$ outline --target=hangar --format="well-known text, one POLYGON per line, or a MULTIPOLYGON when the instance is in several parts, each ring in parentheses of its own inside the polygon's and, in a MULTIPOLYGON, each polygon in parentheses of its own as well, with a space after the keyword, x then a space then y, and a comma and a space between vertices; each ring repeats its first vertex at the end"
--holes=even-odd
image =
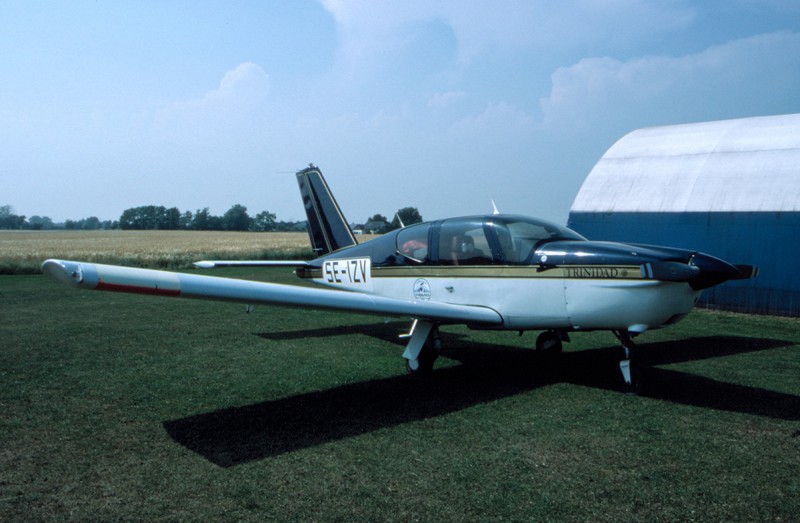
POLYGON ((695 249, 734 263, 758 265, 760 272, 756 279, 732 282, 707 290, 700 305, 728 310, 778 315, 800 316, 800 228, 800 113, 638 129, 624 136, 608 150, 589 173, 571 207, 568 225, 588 238, 638 243, 648 243, 695 249))

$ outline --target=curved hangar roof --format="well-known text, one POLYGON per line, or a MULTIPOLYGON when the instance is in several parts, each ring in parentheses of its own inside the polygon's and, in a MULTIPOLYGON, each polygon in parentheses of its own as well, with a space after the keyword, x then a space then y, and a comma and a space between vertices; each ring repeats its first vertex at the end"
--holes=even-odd
POLYGON ((792 114, 640 129, 630 133, 614 144, 596 164, 584 182, 571 208, 571 212, 723 212, 800 211, 800 114, 792 114))

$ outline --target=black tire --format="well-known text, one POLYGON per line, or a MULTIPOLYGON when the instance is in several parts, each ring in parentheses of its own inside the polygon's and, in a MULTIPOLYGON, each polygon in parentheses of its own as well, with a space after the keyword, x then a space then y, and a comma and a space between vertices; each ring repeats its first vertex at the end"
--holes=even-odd
POLYGON ((427 339, 416 361, 406 359, 406 370, 409 375, 426 375, 431 373, 435 362, 438 356, 431 341, 427 339))
POLYGON ((538 336, 536 342, 536 351, 548 353, 559 353, 563 351, 563 346, 561 336, 557 331, 545 331, 538 336))

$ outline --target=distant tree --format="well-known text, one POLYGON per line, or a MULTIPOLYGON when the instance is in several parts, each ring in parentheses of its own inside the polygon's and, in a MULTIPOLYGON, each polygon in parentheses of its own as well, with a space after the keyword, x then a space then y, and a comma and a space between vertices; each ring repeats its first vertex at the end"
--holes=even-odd
POLYGON ((167 209, 163 206, 156 206, 150 205, 127 209, 122 214, 119 221, 122 229, 144 230, 165 229, 169 229, 169 223, 167 217, 167 209))
POLYGON ((210 215, 207 220, 206 230, 219 231, 225 230, 224 222, 223 217, 212 215, 210 215))
POLYGON ((250 227, 250 218, 247 212, 247 208, 244 206, 239 204, 235 204, 225 213, 222 220, 224 230, 235 231, 247 231, 250 227))
POLYGON ((0 229, 10 229, 15 230, 24 228, 26 224, 25 216, 14 215, 12 206, 8 205, 0 206, 0 229))
POLYGON ((43 216, 34 215, 27 220, 31 229, 36 230, 52 230, 55 226, 51 218, 46 216, 42 217, 43 216))
POLYGON ((171 207, 173 208, 166 209, 164 213, 164 219, 163 228, 169 230, 177 230, 181 228, 181 214, 179 209, 175 207, 171 207))
POLYGON ((125 230, 130 229, 134 229, 138 224, 136 216, 136 210, 132 208, 124 210, 120 217, 119 221, 121 229, 125 230))
POLYGON ((167 229, 166 207, 162 206, 146 206, 146 229, 158 229, 162 230, 167 229))
POLYGON ((193 216, 191 211, 185 211, 180 217, 179 221, 179 225, 180 229, 192 229, 193 216))
POLYGON ((78 224, 80 229, 87 230, 95 230, 100 228, 100 222, 99 218, 93 216, 85 219, 80 220, 78 224))
POLYGON ((422 222, 423 218, 416 207, 404 207, 397 211, 390 225, 388 230, 393 230, 416 223, 422 222))
POLYGON ((276 221, 272 230, 279 232, 307 232, 307 222, 305 221, 296 222, 288 221, 276 221))
POLYGON ((275 230, 276 224, 276 215, 267 211, 262 211, 253 218, 251 225, 250 230, 260 232, 272 231, 275 230))
POLYGON ((191 228, 195 230, 208 230, 210 213, 209 212, 209 207, 202 208, 204 209, 199 209, 194 213, 194 217, 191 223, 191 228))
POLYGON ((389 222, 386 217, 380 214, 376 214, 367 220, 364 226, 365 232, 369 234, 382 234, 387 231, 389 226, 389 222))

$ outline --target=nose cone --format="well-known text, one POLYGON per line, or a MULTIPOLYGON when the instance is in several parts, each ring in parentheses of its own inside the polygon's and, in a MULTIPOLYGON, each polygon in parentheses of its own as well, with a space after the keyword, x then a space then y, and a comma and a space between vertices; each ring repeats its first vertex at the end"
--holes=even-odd
POLYGON ((720 259, 701 253, 695 253, 688 264, 698 267, 701 272, 689 280, 691 287, 696 290, 702 290, 719 284, 729 280, 740 278, 740 272, 739 268, 720 259))

